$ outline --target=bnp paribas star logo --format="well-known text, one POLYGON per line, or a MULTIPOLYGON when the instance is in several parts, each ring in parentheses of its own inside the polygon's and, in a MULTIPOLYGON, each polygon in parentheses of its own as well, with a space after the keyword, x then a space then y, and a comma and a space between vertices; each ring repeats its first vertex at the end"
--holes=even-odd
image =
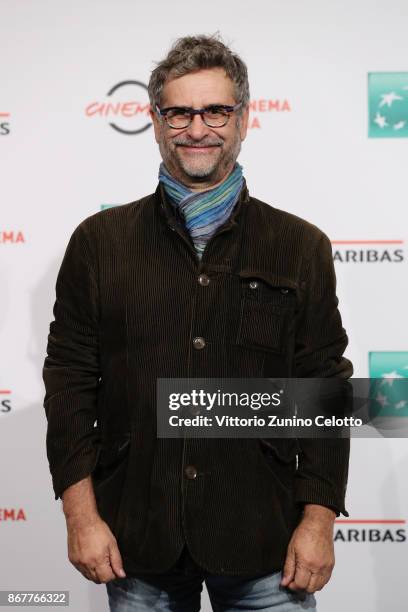
POLYGON ((372 386, 370 390, 371 406, 370 405, 371 412, 382 417, 408 417, 408 352, 389 351, 385 352, 369 352, 369 371, 372 382, 372 386))
POLYGON ((372 138, 408 138, 408 72, 376 72, 368 74, 369 127, 368 136, 372 138))

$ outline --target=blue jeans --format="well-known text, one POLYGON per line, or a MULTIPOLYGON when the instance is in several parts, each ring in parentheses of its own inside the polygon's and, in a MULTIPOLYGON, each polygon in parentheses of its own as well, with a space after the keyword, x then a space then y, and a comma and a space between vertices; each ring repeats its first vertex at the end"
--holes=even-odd
POLYGON ((199 568, 193 569, 176 565, 168 573, 157 575, 141 575, 137 577, 118 578, 106 584, 111 612, 146 612, 154 610, 177 612, 199 612, 201 608, 200 603, 203 579, 205 582, 213 612, 228 612, 258 610, 265 612, 299 612, 303 611, 316 612, 316 603, 314 594, 295 592, 279 586, 282 575, 280 571, 265 575, 253 577, 214 575, 199 568))

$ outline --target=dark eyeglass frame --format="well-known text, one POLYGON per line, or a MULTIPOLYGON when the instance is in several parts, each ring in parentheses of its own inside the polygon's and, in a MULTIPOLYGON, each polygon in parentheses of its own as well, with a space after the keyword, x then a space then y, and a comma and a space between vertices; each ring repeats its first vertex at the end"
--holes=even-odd
POLYGON ((160 109, 158 105, 156 105, 156 111, 160 116, 164 117, 167 124, 171 129, 185 129, 191 125, 194 115, 200 115, 206 126, 215 129, 225 126, 228 122, 232 112, 236 111, 240 107, 242 106, 242 102, 232 106, 230 105, 220 105, 214 104, 202 109, 194 109, 190 107, 179 107, 177 106, 160 109), (169 124, 167 118, 167 113, 171 110, 181 110, 189 114, 189 122, 186 126, 180 127, 175 127, 169 124), (207 124, 204 118, 204 113, 205 113, 212 109, 219 109, 227 113, 225 123, 219 126, 212 126, 207 124))

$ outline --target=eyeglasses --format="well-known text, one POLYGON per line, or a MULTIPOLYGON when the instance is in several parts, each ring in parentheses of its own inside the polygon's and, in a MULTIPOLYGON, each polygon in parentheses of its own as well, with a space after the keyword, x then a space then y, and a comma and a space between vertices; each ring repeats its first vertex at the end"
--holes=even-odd
POLYGON ((216 128, 222 127, 226 125, 232 112, 236 111, 242 104, 241 102, 233 106, 223 105, 212 105, 202 109, 195 109, 188 107, 171 107, 160 109, 156 104, 156 110, 160 116, 163 116, 168 126, 174 129, 182 129, 187 127, 191 124, 194 115, 200 115, 205 124, 209 127, 216 128))

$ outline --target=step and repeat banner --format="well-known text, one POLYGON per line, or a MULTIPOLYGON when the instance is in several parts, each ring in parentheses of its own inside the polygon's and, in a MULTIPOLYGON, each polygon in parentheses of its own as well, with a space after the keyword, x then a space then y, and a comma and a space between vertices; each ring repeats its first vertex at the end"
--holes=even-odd
MULTIPOLYGON (((148 111, 147 85, 151 71, 178 36, 217 32, 248 64, 251 96, 249 130, 239 158, 251 194, 272 205, 302 217, 320 227, 331 238, 340 311, 350 342, 345 354, 354 363, 355 377, 385 377, 383 403, 390 415, 408 418, 408 401, 392 393, 393 379, 408 376, 407 158, 408 153, 408 14, 405 0, 339 2, 266 0, 222 4, 211 0, 202 5, 181 0, 177 2, 95 1, 2 0, 0 23, 2 58, 2 83, 0 99, 1 206, 0 227, 0 590, 69 590, 71 609, 80 612, 108 611, 106 587, 89 582, 68 562, 65 521, 60 500, 54 500, 45 448, 46 423, 41 373, 55 294, 55 280, 70 234, 83 219, 105 208, 130 202, 155 191, 160 158, 148 111)), ((380 435, 374 439, 352 439, 346 507, 351 516, 338 518, 334 529, 336 564, 330 583, 317 595, 319 611, 401 612, 408 608, 406 591, 408 496, 407 486, 408 454, 406 439, 380 435)), ((201 609, 211 610, 204 587, 201 609)))

